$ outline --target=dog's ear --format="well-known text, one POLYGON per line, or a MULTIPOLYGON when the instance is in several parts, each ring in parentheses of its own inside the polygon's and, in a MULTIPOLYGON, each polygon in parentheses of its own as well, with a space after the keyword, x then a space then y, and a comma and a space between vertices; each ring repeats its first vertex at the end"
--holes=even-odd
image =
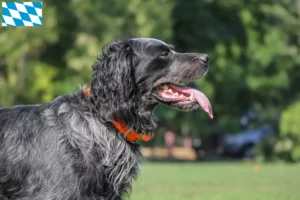
POLYGON ((126 42, 114 42, 106 48, 104 49, 102 54, 98 58, 97 62, 93 66, 93 72, 94 70, 93 78, 91 84, 91 98, 94 104, 96 104, 100 112, 108 116, 102 116, 107 119, 113 117, 117 112, 121 110, 125 110, 130 104, 135 96, 134 62, 134 53, 130 45, 126 42))

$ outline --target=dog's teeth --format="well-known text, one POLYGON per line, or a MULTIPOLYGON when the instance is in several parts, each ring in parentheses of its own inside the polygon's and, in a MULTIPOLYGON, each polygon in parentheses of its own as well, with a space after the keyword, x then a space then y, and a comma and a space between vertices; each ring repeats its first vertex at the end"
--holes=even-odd
POLYGON ((168 85, 166 85, 166 84, 161 87, 166 90, 169 88, 168 85))
POLYGON ((195 99, 194 98, 194 96, 192 92, 189 98, 191 100, 195 99))
POLYGON ((178 97, 184 97, 184 95, 182 94, 178 97))
POLYGON ((176 93, 178 92, 174 93, 174 95, 178 96, 178 93, 176 93))
POLYGON ((166 90, 171 93, 172 93, 172 90, 170 89, 166 90))

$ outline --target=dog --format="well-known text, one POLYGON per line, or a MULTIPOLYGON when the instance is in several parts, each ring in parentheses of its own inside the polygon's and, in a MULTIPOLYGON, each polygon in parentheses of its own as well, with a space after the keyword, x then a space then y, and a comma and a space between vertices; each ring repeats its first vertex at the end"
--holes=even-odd
POLYGON ((213 116, 212 109, 208 99, 203 93, 197 90, 182 85, 192 82, 203 75, 208 71, 209 61, 208 55, 197 53, 177 53, 173 46, 157 39, 145 38, 133 38, 125 40, 113 42, 104 49, 93 66, 93 73, 90 88, 82 87, 76 92, 72 94, 58 97, 48 103, 37 105, 26 105, 0 109, 0 200, 12 199, 29 200, 119 200, 127 198, 130 194, 132 181, 137 178, 142 158, 139 140, 148 141, 153 137, 153 133, 157 126, 157 121, 153 111, 158 104, 165 104, 173 108, 185 111, 191 111, 201 106, 211 119, 213 116))

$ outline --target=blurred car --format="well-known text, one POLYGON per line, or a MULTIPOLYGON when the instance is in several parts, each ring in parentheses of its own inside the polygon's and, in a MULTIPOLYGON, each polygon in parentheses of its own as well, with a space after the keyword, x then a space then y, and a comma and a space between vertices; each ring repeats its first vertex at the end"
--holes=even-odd
POLYGON ((240 157, 253 158, 254 156, 253 147, 261 141, 272 136, 273 136, 272 128, 270 126, 266 125, 254 130, 249 130, 237 133, 238 134, 227 134, 219 139, 218 144, 217 151, 220 155, 225 156, 236 157, 240 157))

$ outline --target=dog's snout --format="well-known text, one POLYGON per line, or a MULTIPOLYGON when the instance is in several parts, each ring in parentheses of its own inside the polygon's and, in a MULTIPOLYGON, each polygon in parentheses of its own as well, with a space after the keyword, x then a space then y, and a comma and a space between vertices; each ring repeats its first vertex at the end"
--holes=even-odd
POLYGON ((202 62, 207 63, 209 62, 209 56, 206 54, 200 54, 199 58, 202 62))

